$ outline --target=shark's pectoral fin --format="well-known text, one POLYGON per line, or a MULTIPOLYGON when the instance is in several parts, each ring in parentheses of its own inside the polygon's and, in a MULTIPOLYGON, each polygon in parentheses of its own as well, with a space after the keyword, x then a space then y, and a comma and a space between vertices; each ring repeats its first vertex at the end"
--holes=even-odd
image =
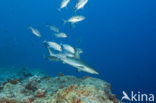
POLYGON ((77 72, 81 72, 82 71, 84 67, 82 66, 77 66, 77 72))
POLYGON ((81 70, 79 69, 77 69, 76 72, 81 72, 81 70))

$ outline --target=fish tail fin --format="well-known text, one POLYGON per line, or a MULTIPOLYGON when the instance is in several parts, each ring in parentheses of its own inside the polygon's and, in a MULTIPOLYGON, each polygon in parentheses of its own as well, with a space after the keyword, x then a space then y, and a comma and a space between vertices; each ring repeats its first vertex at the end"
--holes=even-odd
POLYGON ((61 12, 61 8, 58 8, 57 11, 60 12, 61 12))
POLYGON ((74 23, 70 23, 70 29, 73 30, 71 29, 75 28, 75 24, 74 23))
POLYGON ((77 10, 72 11, 76 14, 77 12, 77 10))
POLYGON ((74 6, 72 9, 75 14, 77 11, 77 10, 74 6))
POLYGON ((28 29, 32 29, 32 28, 31 24, 29 27, 28 25, 28 29))
POLYGON ((63 23, 66 24, 67 22, 67 20, 63 20, 63 23))

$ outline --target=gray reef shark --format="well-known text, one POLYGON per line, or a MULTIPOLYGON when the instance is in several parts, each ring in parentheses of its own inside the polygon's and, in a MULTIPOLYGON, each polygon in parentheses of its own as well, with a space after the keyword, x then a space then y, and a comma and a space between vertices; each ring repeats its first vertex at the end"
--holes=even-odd
POLYGON ((83 62, 80 58, 79 54, 79 50, 78 52, 77 50, 73 57, 68 56, 63 53, 59 53, 57 54, 53 53, 51 49, 47 46, 46 46, 48 50, 49 54, 48 59, 54 61, 61 61, 65 64, 67 64, 78 69, 78 71, 82 71, 93 74, 100 74, 97 72, 87 64, 83 62))

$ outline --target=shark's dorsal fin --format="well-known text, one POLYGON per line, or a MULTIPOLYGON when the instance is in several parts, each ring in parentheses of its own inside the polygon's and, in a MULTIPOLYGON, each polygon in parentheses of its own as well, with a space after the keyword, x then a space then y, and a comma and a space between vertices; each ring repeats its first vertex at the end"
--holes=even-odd
POLYGON ((75 51, 75 58, 80 59, 80 54, 84 52, 79 48, 76 48, 75 51))
POLYGON ((75 49, 75 57, 76 59, 80 59, 80 55, 79 50, 75 49))
POLYGON ((80 56, 78 52, 75 53, 75 58, 78 59, 80 59, 80 56))

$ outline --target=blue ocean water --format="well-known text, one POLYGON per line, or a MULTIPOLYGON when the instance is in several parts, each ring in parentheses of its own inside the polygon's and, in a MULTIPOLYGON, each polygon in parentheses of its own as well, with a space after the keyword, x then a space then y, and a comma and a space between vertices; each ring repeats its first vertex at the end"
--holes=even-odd
POLYGON ((51 75, 54 76, 61 72, 67 75, 74 75, 80 77, 87 75, 105 80, 112 84, 113 93, 117 95, 118 98, 121 98, 123 89, 128 92, 133 91, 140 91, 144 93, 156 93, 156 74, 156 5, 156 1, 154 0, 149 1, 141 0, 135 1, 137 0, 120 0, 116 1, 110 0, 109 1, 103 0, 89 0, 89 1, 85 8, 77 12, 77 15, 82 15, 86 17, 86 20, 75 25, 75 27, 70 31, 70 24, 63 24, 63 20, 67 19, 73 15, 74 15, 72 6, 73 7, 76 0, 74 0, 70 3, 68 7, 59 12, 56 10, 59 8, 60 2, 59 0, 1 0, 0 3, 0 66, 4 67, 7 66, 28 67, 33 68, 41 68, 51 75), (101 75, 92 75, 83 72, 77 73, 76 70, 68 65, 63 64, 60 62, 54 62, 48 61, 45 57, 48 53, 42 43, 45 40, 52 40, 61 43, 67 43, 72 45, 76 47, 80 47, 84 52, 81 56, 81 58, 97 70, 101 75), (44 25, 49 24, 58 26, 61 30, 67 33, 69 37, 66 39, 57 39, 51 36, 51 31, 44 25), (32 34, 28 28, 30 25, 38 29, 42 33, 42 38, 39 38, 32 34), (81 41, 80 43, 76 42, 79 40, 81 41))

